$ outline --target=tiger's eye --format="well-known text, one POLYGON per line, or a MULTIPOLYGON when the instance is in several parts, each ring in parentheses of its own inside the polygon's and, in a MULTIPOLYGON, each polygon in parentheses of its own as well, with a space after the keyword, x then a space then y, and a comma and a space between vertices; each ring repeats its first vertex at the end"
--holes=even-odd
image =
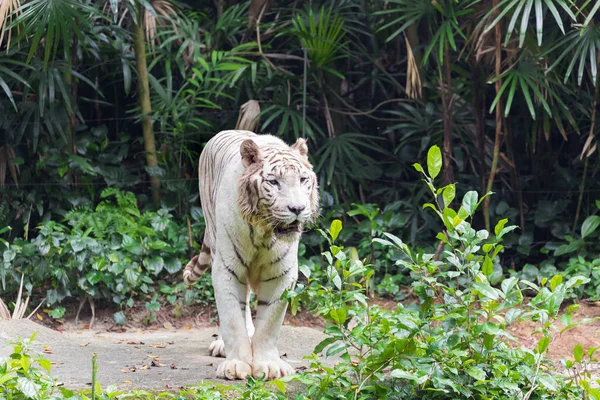
POLYGON ((266 181, 268 182, 266 183, 270 183, 268 184, 275 186, 279 186, 279 182, 275 179, 270 179, 266 181))
POLYGON ((301 177, 300 179, 300 183, 303 184, 307 183, 308 182, 308 178, 306 177, 301 177))

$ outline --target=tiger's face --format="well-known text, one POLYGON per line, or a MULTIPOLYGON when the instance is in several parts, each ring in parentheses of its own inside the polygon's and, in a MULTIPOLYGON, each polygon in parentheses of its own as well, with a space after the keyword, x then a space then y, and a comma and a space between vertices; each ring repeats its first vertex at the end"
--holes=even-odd
POLYGON ((318 185, 316 176, 307 156, 308 150, 305 139, 298 139, 298 141, 288 149, 278 149, 272 148, 260 149, 254 141, 248 140, 243 142, 240 149, 245 170, 240 179, 239 185, 238 202, 242 215, 247 222, 260 225, 270 230, 279 237, 288 237, 292 238, 300 234, 304 223, 314 220, 318 212, 318 185))

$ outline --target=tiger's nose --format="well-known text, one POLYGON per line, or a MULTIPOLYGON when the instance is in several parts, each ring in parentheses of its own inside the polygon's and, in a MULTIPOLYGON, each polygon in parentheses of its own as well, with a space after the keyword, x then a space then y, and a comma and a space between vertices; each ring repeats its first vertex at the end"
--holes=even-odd
POLYGON ((307 207, 303 206, 288 206, 288 209, 295 214, 298 215, 307 207))

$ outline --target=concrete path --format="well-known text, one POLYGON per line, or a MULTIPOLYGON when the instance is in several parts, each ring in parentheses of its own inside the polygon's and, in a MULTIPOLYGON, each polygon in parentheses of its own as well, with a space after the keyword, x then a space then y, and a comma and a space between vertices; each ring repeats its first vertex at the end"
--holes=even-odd
MULTIPOLYGON (((34 331, 38 331, 35 348, 51 361, 55 362, 52 367, 52 375, 70 389, 82 389, 91 387, 91 364, 92 354, 96 353, 98 357, 98 378, 103 388, 114 383, 119 389, 176 390, 182 387, 197 384, 204 380, 227 383, 215 378, 216 368, 222 359, 208 356, 208 347, 217 331, 216 327, 207 329, 171 330, 164 329, 121 333, 86 331, 65 332, 61 333, 27 320, 0 321, 0 357, 7 357, 12 351, 12 346, 8 342, 20 336, 24 338, 29 337, 34 331)), ((283 326, 278 348, 283 358, 295 368, 308 366, 308 361, 302 360, 302 356, 311 355, 315 346, 326 336, 312 328, 283 326)))

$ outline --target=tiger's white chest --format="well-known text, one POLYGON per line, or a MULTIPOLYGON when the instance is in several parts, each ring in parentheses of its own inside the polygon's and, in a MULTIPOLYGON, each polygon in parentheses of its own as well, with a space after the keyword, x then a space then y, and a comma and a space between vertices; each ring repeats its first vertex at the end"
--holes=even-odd
POLYGON ((248 224, 245 229, 238 229, 238 236, 239 244, 235 243, 235 248, 246 269, 247 282, 255 292, 259 289, 260 283, 278 277, 281 273, 285 272, 292 259, 297 256, 299 236, 294 239, 290 240, 290 238, 282 239, 276 237, 271 234, 248 224))

